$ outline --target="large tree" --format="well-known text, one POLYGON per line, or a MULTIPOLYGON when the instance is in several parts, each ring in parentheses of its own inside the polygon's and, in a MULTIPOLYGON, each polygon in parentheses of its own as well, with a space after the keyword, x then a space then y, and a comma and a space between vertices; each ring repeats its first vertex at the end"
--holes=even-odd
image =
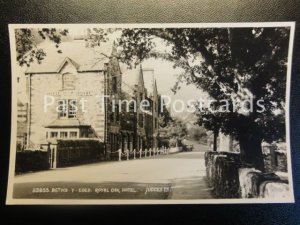
POLYGON ((285 138, 285 98, 288 48, 289 40, 289 28, 282 27, 280 28, 188 28, 136 29, 124 29, 119 42, 122 47, 122 59, 129 64, 137 64, 149 57, 160 57, 173 62, 175 67, 181 67, 185 71, 180 76, 180 81, 193 84, 207 92, 211 98, 218 101, 213 103, 214 110, 224 108, 224 99, 229 110, 221 113, 211 110, 199 110, 199 123, 212 130, 220 130, 235 137, 240 142, 241 157, 244 163, 250 164, 259 169, 264 170, 264 166, 261 145, 262 141, 271 142, 280 138, 285 138), (162 52, 157 49, 158 39, 163 40, 170 50, 162 52), (244 102, 248 104, 236 106, 236 102, 244 102), (259 108, 258 100, 264 106, 259 108))

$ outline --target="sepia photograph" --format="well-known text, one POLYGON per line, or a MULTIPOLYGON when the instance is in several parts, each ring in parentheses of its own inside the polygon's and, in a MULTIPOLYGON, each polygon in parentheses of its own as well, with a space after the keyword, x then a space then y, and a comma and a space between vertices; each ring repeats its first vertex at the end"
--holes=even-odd
POLYGON ((257 203, 294 203, 294 194, 291 169, 289 104, 291 70, 295 22, 269 22, 260 23, 106 24, 9 24, 9 32, 11 56, 12 104, 12 120, 7 204, 188 204, 257 203))

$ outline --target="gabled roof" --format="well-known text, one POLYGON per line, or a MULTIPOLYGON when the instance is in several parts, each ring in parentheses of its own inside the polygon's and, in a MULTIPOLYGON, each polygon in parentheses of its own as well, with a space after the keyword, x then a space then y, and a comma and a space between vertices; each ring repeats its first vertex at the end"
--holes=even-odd
POLYGON ((87 47, 84 40, 76 41, 62 42, 59 46, 59 48, 56 48, 54 43, 49 41, 45 41, 37 47, 43 49, 46 54, 45 58, 39 63, 35 62, 31 63, 29 68, 26 71, 26 73, 57 73, 61 69, 64 64, 66 60, 70 62, 74 65, 78 72, 95 71, 103 71, 105 68, 105 64, 109 62, 109 58, 115 51, 112 42, 101 43, 101 46, 93 47, 87 47), (61 53, 58 53, 58 50, 61 50, 61 53))
POLYGON ((66 63, 70 63, 71 64, 78 70, 80 66, 79 64, 78 64, 74 61, 68 57, 66 57, 62 62, 60 66, 58 68, 56 72, 59 73, 62 69, 66 63))

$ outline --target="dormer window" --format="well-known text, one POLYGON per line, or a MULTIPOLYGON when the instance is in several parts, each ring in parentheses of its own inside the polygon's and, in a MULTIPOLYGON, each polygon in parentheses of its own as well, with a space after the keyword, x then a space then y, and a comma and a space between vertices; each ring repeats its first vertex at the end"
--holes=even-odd
POLYGON ((62 75, 62 89, 75 89, 75 75, 70 73, 66 73, 62 75))

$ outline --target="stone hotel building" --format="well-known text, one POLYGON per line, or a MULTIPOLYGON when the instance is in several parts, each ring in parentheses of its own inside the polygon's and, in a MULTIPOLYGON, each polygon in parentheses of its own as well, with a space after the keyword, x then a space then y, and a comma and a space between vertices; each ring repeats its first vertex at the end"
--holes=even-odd
POLYGON ((141 66, 137 69, 127 70, 122 74, 116 48, 113 43, 109 42, 104 43, 97 47, 89 47, 83 39, 79 38, 71 41, 62 42, 59 48, 61 52, 51 43, 46 41, 40 44, 48 56, 40 63, 33 63, 26 71, 26 91, 28 102, 26 145, 25 149, 38 149, 41 145, 54 142, 58 139, 93 139, 105 143, 105 151, 107 156, 119 149, 125 150, 127 149, 154 148, 158 147, 158 95, 156 83, 153 79, 148 86, 144 83, 144 72, 141 66), (151 103, 146 111, 137 110, 128 112, 121 110, 124 105, 119 105, 119 100, 136 100, 138 105, 143 99, 147 99, 151 103), (109 96, 103 99, 104 95, 109 96))

